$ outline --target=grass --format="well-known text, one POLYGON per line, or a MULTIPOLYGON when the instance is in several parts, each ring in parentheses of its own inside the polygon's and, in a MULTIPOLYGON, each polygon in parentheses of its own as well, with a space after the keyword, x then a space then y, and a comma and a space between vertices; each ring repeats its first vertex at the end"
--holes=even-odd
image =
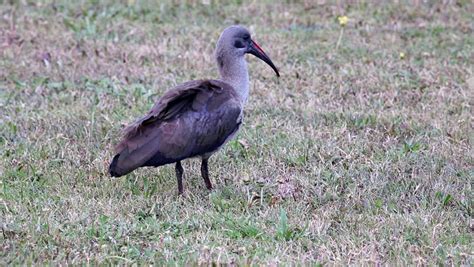
POLYGON ((473 107, 474 77, 473 5, 469 0, 450 3, 350 4, 282 3, 235 1, 226 5, 193 1, 187 3, 134 1, 106 4, 101 1, 14 1, 0 5, 0 174, 1 265, 42 263, 145 264, 286 264, 296 262, 326 264, 375 264, 472 265, 474 257, 473 238, 473 107), (191 79, 216 76, 213 55, 214 44, 223 28, 236 22, 248 26, 282 72, 279 80, 265 64, 249 57, 252 84, 243 127, 237 137, 210 160, 210 170, 215 189, 208 193, 199 174, 199 162, 192 160, 185 162, 185 196, 178 198, 173 166, 156 169, 141 169, 125 177, 113 179, 107 175, 107 168, 122 127, 148 110, 156 99, 168 88, 191 79), (349 17, 340 45, 336 48, 341 29, 336 19, 341 14, 349 17))

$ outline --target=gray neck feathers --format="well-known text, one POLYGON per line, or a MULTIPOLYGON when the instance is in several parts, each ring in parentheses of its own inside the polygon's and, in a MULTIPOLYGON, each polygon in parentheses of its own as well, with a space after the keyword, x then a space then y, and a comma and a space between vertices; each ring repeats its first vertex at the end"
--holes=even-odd
POLYGON ((246 103, 249 93, 249 78, 247 66, 247 63, 243 55, 240 56, 232 53, 222 53, 222 50, 217 50, 216 57, 221 78, 225 82, 231 85, 236 91, 239 95, 242 106, 246 103))

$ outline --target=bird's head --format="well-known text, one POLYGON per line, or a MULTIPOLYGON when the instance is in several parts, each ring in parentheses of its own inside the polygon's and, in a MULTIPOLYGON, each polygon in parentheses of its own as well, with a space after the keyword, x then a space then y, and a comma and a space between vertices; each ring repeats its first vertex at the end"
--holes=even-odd
MULTIPOLYGON (((225 29, 222 33, 218 41, 216 50, 216 54, 218 61, 219 61, 228 56, 237 57, 242 57, 248 53, 253 55, 260 59, 269 65, 275 72, 278 77, 280 76, 278 70, 269 57, 257 43, 252 39, 249 31, 245 28, 241 26, 235 25, 237 26, 231 26, 225 29)), ((219 64, 224 64, 224 62, 219 62, 219 64)))

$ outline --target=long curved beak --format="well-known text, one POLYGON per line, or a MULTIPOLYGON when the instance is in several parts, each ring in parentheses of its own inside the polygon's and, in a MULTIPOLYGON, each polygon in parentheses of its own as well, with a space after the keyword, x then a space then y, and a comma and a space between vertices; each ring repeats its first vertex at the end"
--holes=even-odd
POLYGON ((255 41, 251 40, 251 42, 247 52, 257 57, 269 65, 275 72, 278 78, 279 77, 280 77, 278 70, 266 53, 263 50, 255 41))

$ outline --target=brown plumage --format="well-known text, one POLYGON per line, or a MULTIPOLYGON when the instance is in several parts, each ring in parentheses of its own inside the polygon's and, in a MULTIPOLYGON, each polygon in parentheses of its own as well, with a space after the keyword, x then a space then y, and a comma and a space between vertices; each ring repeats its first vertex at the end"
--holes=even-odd
POLYGON ((187 158, 199 156, 202 158, 201 173, 208 189, 212 188, 208 173, 208 158, 231 138, 238 130, 242 120, 243 109, 248 93, 248 74, 244 54, 250 52, 268 63, 279 74, 268 56, 250 39, 250 35, 245 28, 238 26, 233 26, 226 29, 220 37, 216 51, 216 58, 218 62, 222 80, 197 80, 184 83, 168 91, 158 100, 149 113, 125 129, 123 140, 116 146, 116 153, 109 167, 110 174, 117 177, 127 174, 139 167, 146 166, 152 166, 156 167, 175 162, 179 193, 183 193, 182 176, 184 171, 180 161, 187 158))
POLYGON ((228 137, 237 130, 241 122, 241 109, 240 104, 236 99, 236 93, 231 86, 223 82, 215 80, 197 80, 182 84, 166 92, 154 106, 148 114, 125 129, 124 139, 120 142, 116 149, 117 156, 115 162, 111 168, 111 175, 116 176, 122 176, 141 166, 158 166, 179 161, 183 159, 212 152, 221 146, 228 137))

